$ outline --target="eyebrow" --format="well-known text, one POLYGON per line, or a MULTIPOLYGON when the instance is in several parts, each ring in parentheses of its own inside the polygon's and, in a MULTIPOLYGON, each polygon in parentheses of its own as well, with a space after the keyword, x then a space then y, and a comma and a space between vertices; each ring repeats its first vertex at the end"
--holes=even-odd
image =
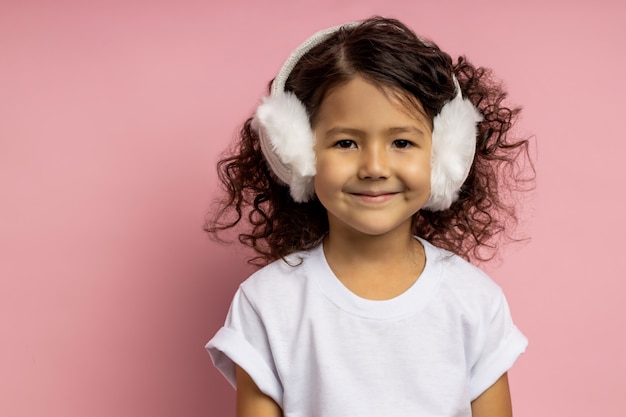
MULTIPOLYGON (((357 136, 363 136, 364 132, 358 129, 343 127, 339 126, 329 129, 325 134, 325 136, 328 137, 341 134, 347 134, 357 136)), ((425 136, 424 132, 416 127, 412 126, 400 126, 396 127, 393 127, 386 130, 386 133, 391 134, 413 133, 419 136, 424 137, 425 136)))
POLYGON ((416 134, 420 136, 425 136, 424 132, 420 129, 416 127, 412 126, 402 126, 400 127, 394 127, 387 130, 389 134, 390 133, 396 134, 403 133, 412 133, 416 134))

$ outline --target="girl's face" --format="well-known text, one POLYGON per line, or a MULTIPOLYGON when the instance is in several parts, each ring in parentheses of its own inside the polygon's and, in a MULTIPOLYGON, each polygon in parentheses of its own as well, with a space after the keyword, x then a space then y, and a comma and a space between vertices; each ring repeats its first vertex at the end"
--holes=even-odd
POLYGON ((432 133, 429 120, 416 109, 410 109, 391 94, 385 94, 378 88, 361 77, 356 78, 331 90, 321 104, 317 120, 313 128, 315 134, 316 174, 314 181, 316 195, 327 210, 331 232, 344 230, 374 236, 386 234, 404 228, 410 233, 412 216, 424 205, 430 194, 430 168, 432 133))

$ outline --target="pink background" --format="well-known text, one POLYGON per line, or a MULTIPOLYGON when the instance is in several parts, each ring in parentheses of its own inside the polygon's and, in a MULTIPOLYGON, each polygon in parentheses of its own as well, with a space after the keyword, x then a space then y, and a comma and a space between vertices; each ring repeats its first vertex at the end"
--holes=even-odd
POLYGON ((234 391, 212 366, 203 346, 221 324, 235 287, 249 272, 242 251, 210 242, 200 229, 216 184, 214 162, 292 48, 317 29, 375 14, 397 17, 453 54, 464 53, 479 64, 492 67, 508 86, 512 100, 526 106, 519 132, 536 135, 538 185, 526 208, 530 216, 523 229, 534 238, 530 243, 508 249, 502 261, 487 268, 506 291, 518 326, 530 337, 530 348, 510 373, 516 416, 623 417, 626 401, 625 269, 623 259, 624 128, 626 85, 623 78, 626 7, 624 1, 461 1, 369 0, 171 1, 45 2, 0 0, 0 416, 225 416, 234 414, 234 391))

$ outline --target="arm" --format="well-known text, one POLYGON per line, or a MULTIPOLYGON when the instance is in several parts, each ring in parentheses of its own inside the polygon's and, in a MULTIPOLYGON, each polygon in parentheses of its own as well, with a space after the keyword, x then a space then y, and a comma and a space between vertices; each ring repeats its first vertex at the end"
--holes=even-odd
POLYGON ((505 373, 490 387, 471 403, 472 415, 474 417, 512 417, 512 411, 509 387, 507 373, 505 373))
POLYGON ((257 386, 247 373, 238 366, 236 366, 236 380, 237 384, 236 403, 237 417, 283 417, 281 408, 269 397, 261 392, 257 386))

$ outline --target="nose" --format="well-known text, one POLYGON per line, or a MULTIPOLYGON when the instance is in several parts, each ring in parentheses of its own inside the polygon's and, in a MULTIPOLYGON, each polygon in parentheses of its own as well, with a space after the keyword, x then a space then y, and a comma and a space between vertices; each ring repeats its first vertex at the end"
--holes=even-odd
POLYGON ((390 177, 390 165, 389 156, 384 146, 378 145, 365 147, 361 152, 360 155, 358 175, 360 179, 384 179, 390 177))

